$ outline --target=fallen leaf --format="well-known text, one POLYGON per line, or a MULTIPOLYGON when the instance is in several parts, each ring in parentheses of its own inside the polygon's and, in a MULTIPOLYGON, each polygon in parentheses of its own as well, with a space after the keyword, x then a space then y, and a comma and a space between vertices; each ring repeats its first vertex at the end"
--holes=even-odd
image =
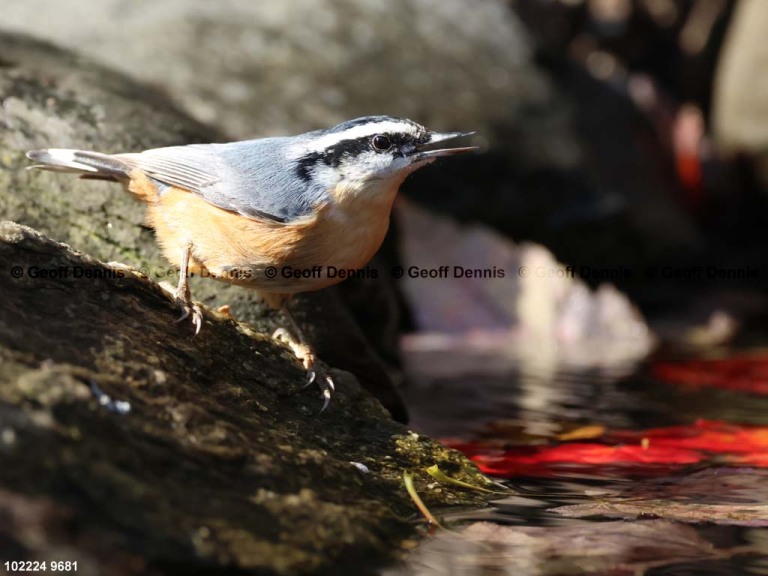
MULTIPOLYGON (((717 465, 731 464, 768 467, 768 426, 737 425, 719 421, 699 420, 690 425, 666 427, 638 431, 624 430, 604 431, 600 443, 566 442, 555 444, 520 445, 506 446, 497 441, 464 442, 447 440, 443 441, 467 455, 484 473, 508 478, 516 476, 549 476, 566 466, 621 466, 634 465, 633 473, 656 474, 670 471, 670 467, 705 462, 717 465)), ((593 425, 594 433, 601 427, 593 425)))
POLYGON ((642 439, 647 440, 649 447, 670 447, 697 450, 720 454, 725 453, 744 453, 768 450, 768 427, 758 426, 735 425, 720 421, 704 420, 698 420, 691 425, 656 428, 640 432, 624 431, 617 431, 606 435, 610 440, 621 442, 630 442, 642 439))
POLYGON ((701 453, 693 450, 652 446, 646 449, 639 445, 628 445, 612 446, 594 443, 569 443, 553 446, 540 446, 514 447, 503 451, 496 449, 487 451, 481 445, 476 446, 466 443, 453 446, 466 454, 486 474, 504 477, 511 477, 521 475, 550 475, 552 471, 550 466, 559 464, 604 465, 650 464, 655 465, 684 465, 700 462, 703 457, 701 453))
POLYGON ((580 440, 598 438, 604 434, 607 429, 601 425, 590 425, 577 428, 573 430, 559 434, 556 438, 561 441, 580 440))

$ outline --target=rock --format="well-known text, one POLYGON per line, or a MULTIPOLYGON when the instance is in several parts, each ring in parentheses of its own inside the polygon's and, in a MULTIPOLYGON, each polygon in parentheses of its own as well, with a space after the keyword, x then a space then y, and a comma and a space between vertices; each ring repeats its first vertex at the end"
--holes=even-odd
POLYGON ((379 403, 361 389, 350 375, 336 370, 337 394, 328 412, 318 416, 319 398, 303 388, 303 371, 289 351, 245 325, 207 311, 204 330, 196 337, 172 322, 178 312, 169 296, 155 283, 123 265, 107 265, 73 251, 24 226, 4 221, 0 226, 0 434, 0 516, 0 555, 5 559, 65 560, 78 563, 78 574, 158 574, 242 569, 275 574, 373 572, 414 529, 405 519, 415 510, 402 484, 403 469, 416 472, 418 492, 431 505, 480 505, 479 494, 436 484, 422 470, 436 462, 449 474, 483 486, 488 483, 466 458, 391 421, 379 403))
POLYGON ((642 318, 627 299, 610 288, 612 281, 632 272, 622 268, 584 270, 582 274, 589 276, 602 288, 593 292, 579 277, 577 269, 558 263, 551 253, 539 245, 514 243, 488 227, 479 224, 463 225, 445 217, 437 216, 410 202, 400 201, 397 206, 399 221, 399 240, 405 252, 402 286, 413 313, 417 331, 453 334, 474 331, 518 331, 530 337, 549 339, 566 346, 583 340, 598 339, 601 357, 607 357, 606 346, 624 341, 632 343, 637 349, 628 356, 635 359, 645 356, 652 341, 642 318), (453 307, 457 301, 463 302, 460 308, 453 307))
POLYGON ((438 129, 469 126, 488 135, 490 126, 516 109, 522 113, 522 104, 546 98, 549 91, 545 81, 532 70, 531 53, 522 28, 504 4, 494 0, 402 0, 395 10, 390 3, 377 0, 297 0, 287 3, 228 0, 214 5, 203 1, 171 0, 128 7, 122 0, 108 0, 98 3, 76 0, 65 5, 52 1, 6 7, 2 25, 7 29, 33 34, 83 53, 136 78, 159 85, 196 118, 222 127, 232 136, 241 138, 302 132, 366 114, 383 113, 412 117, 438 129))
MULTIPOLYGON (((177 267, 164 259, 150 229, 145 225, 145 208, 118 185, 53 173, 25 171, 30 164, 23 151, 46 147, 68 147, 117 152, 180 144, 221 140, 223 135, 191 119, 172 106, 164 96, 85 59, 63 52, 51 46, 14 35, 0 34, 0 93, 4 96, 0 110, 0 210, 4 217, 29 226, 104 261, 118 261, 142 270, 157 281, 178 282, 177 267)), ((295 306, 301 316, 316 315, 314 322, 334 326, 332 331, 325 330, 317 348, 323 358, 340 368, 354 372, 401 422, 407 419, 406 411, 388 376, 388 368, 368 344, 343 303, 331 289, 302 298, 295 306)), ((191 279, 193 298, 212 308, 229 305, 235 318, 242 319, 271 334, 278 318, 263 307, 253 291, 205 279, 191 279)))
POLYGON ((52 173, 37 173, 23 170, 31 163, 23 156, 26 150, 47 147, 97 149, 107 153, 161 146, 216 140, 220 135, 183 115, 160 94, 93 63, 45 44, 3 33, 0 37, 0 51, 3 61, 0 71, 0 93, 3 97, 0 113, 0 201, 4 217, 27 224, 104 260, 118 260, 158 273, 170 268, 162 258, 150 231, 144 224, 144 207, 118 186, 98 181, 85 181, 52 173))
MULTIPOLYGON (((415 471, 418 491, 430 506, 482 504, 479 496, 441 487, 420 471, 436 462, 448 473, 475 483, 487 482, 465 458, 394 423, 385 409, 348 372, 332 370, 339 389, 327 413, 317 416, 321 402, 314 389, 304 390, 305 373, 291 353, 267 336, 278 320, 256 306, 252 292, 205 280, 194 282, 194 295, 208 306, 202 334, 193 338, 191 325, 173 323, 178 312, 165 291, 130 266, 160 280, 170 271, 144 222, 143 208, 117 186, 60 175, 24 171, 26 149, 55 145, 116 151, 216 139, 219 135, 178 112, 161 96, 94 64, 41 43, 0 34, 0 91, 3 95, 0 120, 0 199, 4 215, 39 228, 45 235, 11 221, 0 225, 0 430, 0 515, 7 519, 0 530, 1 556, 78 560, 82 573, 167 573, 174 565, 200 571, 240 568, 283 574, 350 569, 364 572, 391 557, 414 526, 401 520, 415 511, 402 485, 403 469, 415 471), (239 324, 210 310, 224 302, 253 324, 239 324), (69 242, 98 258, 77 254, 46 236, 69 242)), ((296 313, 319 342, 318 353, 335 368, 349 366, 397 412, 398 403, 381 360, 372 351, 337 293, 327 291, 302 298, 296 313)))

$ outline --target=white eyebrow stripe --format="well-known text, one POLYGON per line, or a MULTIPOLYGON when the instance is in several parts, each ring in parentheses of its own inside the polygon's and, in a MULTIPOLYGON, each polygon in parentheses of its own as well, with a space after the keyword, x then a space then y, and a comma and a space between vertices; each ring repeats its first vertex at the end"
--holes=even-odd
POLYGON ((303 143, 300 145, 303 152, 319 152, 324 150, 340 141, 350 139, 354 139, 366 136, 372 136, 379 133, 396 132, 408 132, 415 135, 420 131, 420 127, 416 125, 403 122, 384 121, 382 122, 375 122, 358 125, 340 132, 330 133, 312 140, 311 144, 303 143))

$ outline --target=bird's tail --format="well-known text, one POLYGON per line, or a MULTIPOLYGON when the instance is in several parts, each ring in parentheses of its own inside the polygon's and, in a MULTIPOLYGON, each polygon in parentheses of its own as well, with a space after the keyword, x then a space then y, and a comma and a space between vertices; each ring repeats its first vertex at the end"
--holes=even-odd
POLYGON ((38 169, 62 172, 77 173, 86 178, 113 180, 123 180, 127 179, 132 168, 129 164, 113 156, 96 152, 68 149, 42 149, 27 152, 26 157, 41 163, 29 167, 29 169, 38 169))

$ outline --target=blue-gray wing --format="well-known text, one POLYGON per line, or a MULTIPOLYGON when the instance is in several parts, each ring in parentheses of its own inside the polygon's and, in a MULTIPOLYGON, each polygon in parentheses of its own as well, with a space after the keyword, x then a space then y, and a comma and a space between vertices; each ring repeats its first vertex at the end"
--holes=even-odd
POLYGON ((281 137, 223 144, 207 144, 160 148, 137 153, 114 155, 119 159, 139 169, 158 182, 194 192, 213 205, 255 219, 287 223, 311 215, 313 211, 326 197, 324 188, 313 187, 297 172, 291 169, 294 163, 285 157, 286 143, 281 137))

